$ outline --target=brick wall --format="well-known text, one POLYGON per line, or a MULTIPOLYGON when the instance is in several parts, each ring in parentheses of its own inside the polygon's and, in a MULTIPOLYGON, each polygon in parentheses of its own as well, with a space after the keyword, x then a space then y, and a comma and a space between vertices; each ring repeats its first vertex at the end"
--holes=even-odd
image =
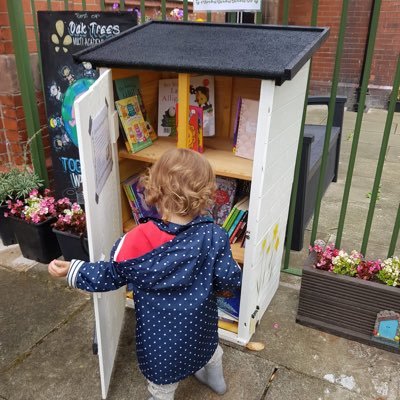
MULTIPOLYGON (((24 111, 23 111, 21 94, 17 75, 11 31, 7 11, 7 4, 6 0, 0 0, 0 72, 1 76, 0 83, 0 170, 7 168, 11 165, 21 165, 23 161, 23 150, 27 141, 27 136, 24 111)), ((46 121, 44 101, 41 89, 41 81, 39 69, 39 65, 31 4, 31 0, 22 0, 28 45, 31 60, 32 76, 34 80, 41 127, 43 128, 43 140, 48 168, 50 173, 51 162, 49 138, 46 129, 46 121)), ((160 1, 148 0, 146 4, 146 16, 154 18, 160 15, 160 1)), ((86 10, 91 11, 101 10, 101 0, 86 0, 86 10)), ((51 9, 55 11, 65 10, 65 0, 51 0, 51 9)), ((82 11, 82 0, 69 0, 68 10, 82 11)), ((35 11, 48 10, 47 0, 35 0, 35 11)), ((168 14, 174 7, 182 7, 182 2, 173 0, 166 3, 168 14)), ((126 9, 135 7, 140 8, 140 0, 125 0, 126 9)), ((105 0, 106 9, 111 10, 113 5, 117 0, 105 0)), ((217 13, 221 15, 213 15, 213 21, 224 21, 224 13, 217 13)), ((192 17, 206 18, 206 14, 190 15, 192 17)), ((189 12, 193 6, 189 4, 189 12)))
MULTIPOLYGON (((385 108, 390 94, 398 55, 400 51, 400 0, 382 0, 380 16, 369 85, 369 94, 367 98, 367 107, 385 108)), ((360 83, 365 51, 372 4, 373 0, 350 0, 349 6, 338 92, 348 96, 347 106, 351 108, 356 101, 358 87, 360 83)), ((310 88, 312 94, 329 94, 330 92, 341 14, 342 0, 320 0, 317 26, 330 26, 331 32, 327 41, 314 57, 311 87, 310 88)), ((297 0, 291 2, 289 13, 289 24, 300 25, 310 25, 311 9, 312 2, 308 0, 297 0)))

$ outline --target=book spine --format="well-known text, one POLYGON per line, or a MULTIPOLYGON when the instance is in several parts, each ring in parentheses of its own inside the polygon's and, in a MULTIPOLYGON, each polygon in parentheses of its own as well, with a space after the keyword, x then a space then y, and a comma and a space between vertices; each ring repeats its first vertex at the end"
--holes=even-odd
POLYGON ((223 228, 227 228, 226 227, 232 216, 235 210, 235 208, 232 208, 229 213, 222 225, 223 228))
POLYGON ((138 224, 137 211, 137 209, 134 198, 130 189, 130 185, 127 183, 122 183, 123 188, 125 192, 128 202, 131 208, 133 218, 134 218, 136 224, 138 224))
POLYGON ((232 244, 236 243, 242 236, 245 232, 246 231, 247 221, 245 220, 244 219, 241 223, 241 225, 238 231, 234 236, 232 240, 232 244))
POLYGON ((232 244, 234 243, 234 239, 237 237, 240 230, 245 222, 244 221, 244 215, 241 220, 237 225, 235 229, 230 236, 230 244, 232 244))
POLYGON ((236 218, 233 222, 230 228, 229 229, 228 233, 229 237, 231 237, 238 224, 241 220, 244 214, 244 210, 239 210, 239 212, 236 217, 236 218))
POLYGON ((230 219, 225 227, 225 229, 228 233, 229 231, 229 230, 236 218, 239 211, 238 209, 234 207, 233 210, 234 210, 232 215, 230 219))

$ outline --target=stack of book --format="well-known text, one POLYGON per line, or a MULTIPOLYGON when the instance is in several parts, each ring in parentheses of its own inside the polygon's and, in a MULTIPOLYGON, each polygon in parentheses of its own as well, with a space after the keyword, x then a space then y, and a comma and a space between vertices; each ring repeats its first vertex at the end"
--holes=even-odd
POLYGON ((240 302, 240 287, 239 289, 219 292, 217 294, 218 318, 219 319, 218 324, 219 327, 226 330, 237 333, 238 331, 238 325, 240 302))
POLYGON ((140 183, 140 174, 134 175, 125 180, 122 184, 124 190, 131 208, 133 217, 136 223, 139 224, 141 218, 151 217, 160 218, 160 217, 155 207, 151 207, 147 205, 144 196, 143 188, 140 183))
POLYGON ((226 218, 222 226, 228 233, 230 240, 231 244, 235 243, 240 240, 242 248, 244 245, 246 228, 247 224, 247 220, 249 205, 249 197, 245 196, 233 206, 229 214, 226 218))

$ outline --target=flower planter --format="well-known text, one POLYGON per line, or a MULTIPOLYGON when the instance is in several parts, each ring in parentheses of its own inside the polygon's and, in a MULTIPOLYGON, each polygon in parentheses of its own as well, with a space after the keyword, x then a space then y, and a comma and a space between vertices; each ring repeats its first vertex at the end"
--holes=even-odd
POLYGON ((89 261, 88 246, 88 241, 87 237, 81 236, 76 235, 69 232, 62 231, 55 229, 53 231, 56 235, 63 256, 66 261, 69 261, 73 259, 77 259, 85 261, 89 261))
POLYGON ((5 205, 1 206, 0 207, 0 236, 3 243, 3 245, 7 246, 18 243, 15 237, 12 223, 8 217, 4 217, 4 211, 5 213, 8 209, 9 208, 5 205))
POLYGON ((29 223, 19 218, 9 217, 13 227, 15 235, 21 250, 23 256, 28 259, 35 260, 42 263, 48 263, 55 258, 57 258, 61 255, 61 251, 56 236, 52 230, 51 224, 55 222, 56 218, 51 218, 43 222, 37 224, 29 223))
POLYGON ((400 354, 399 346, 378 342, 372 338, 378 312, 389 310, 400 313, 400 288, 333 273, 312 268, 313 256, 308 259, 308 264, 303 269, 298 310, 295 322, 343 337, 400 354))

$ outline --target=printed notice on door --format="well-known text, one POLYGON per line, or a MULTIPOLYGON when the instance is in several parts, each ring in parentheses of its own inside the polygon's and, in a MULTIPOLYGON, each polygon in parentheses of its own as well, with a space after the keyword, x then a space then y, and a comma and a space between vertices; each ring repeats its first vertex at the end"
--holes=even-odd
POLYGON ((112 150, 109 132, 108 109, 106 105, 104 105, 100 112, 92 120, 91 132, 93 159, 95 174, 96 203, 97 203, 101 192, 112 170, 113 161, 112 160, 112 150))
POLYGON ((193 0, 193 6, 195 12, 200 11, 252 11, 254 12, 261 11, 261 0, 193 0))

